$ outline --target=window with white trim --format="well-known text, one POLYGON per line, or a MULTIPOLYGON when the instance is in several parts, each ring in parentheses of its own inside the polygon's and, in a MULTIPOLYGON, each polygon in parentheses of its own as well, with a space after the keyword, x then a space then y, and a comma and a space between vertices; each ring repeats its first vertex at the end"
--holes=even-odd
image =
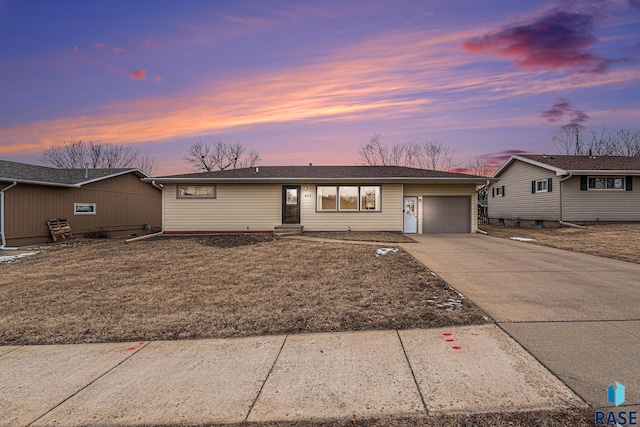
POLYGON ((548 192, 548 180, 546 179, 542 180, 538 180, 535 182, 536 190, 535 192, 537 193, 544 192, 548 192))
POLYGON ((96 203, 74 203, 74 215, 96 215, 96 203))
POLYGON ((625 177, 588 177, 588 190, 625 190, 625 177))
POLYGON ((194 198, 203 199, 216 199, 216 185, 211 185, 209 186, 177 186, 176 195, 177 198, 183 198, 190 199, 194 198))

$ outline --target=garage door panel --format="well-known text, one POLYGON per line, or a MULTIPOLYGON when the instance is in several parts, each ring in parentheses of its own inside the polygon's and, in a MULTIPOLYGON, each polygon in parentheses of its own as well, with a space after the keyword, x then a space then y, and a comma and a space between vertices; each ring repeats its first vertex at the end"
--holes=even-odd
POLYGON ((471 226, 471 198, 467 196, 425 196, 423 199, 423 233, 469 233, 471 226))

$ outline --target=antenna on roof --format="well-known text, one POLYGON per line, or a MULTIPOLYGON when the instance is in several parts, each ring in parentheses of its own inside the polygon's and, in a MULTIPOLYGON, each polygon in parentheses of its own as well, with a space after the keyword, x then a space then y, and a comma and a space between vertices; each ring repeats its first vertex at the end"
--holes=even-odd
POLYGON ((310 161, 309 166, 311 167, 313 165, 310 161))

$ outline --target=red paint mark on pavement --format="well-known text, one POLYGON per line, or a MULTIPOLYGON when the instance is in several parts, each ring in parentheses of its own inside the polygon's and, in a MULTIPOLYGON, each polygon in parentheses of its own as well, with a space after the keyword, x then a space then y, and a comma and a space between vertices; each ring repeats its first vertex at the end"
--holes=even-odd
POLYGON ((444 333, 441 335, 446 336, 450 336, 453 334, 449 333, 444 333))
POLYGON ((456 350, 458 350, 462 348, 459 346, 453 346, 452 348, 456 350))
POLYGON ((452 339, 447 339, 446 342, 453 342, 456 340, 452 339))

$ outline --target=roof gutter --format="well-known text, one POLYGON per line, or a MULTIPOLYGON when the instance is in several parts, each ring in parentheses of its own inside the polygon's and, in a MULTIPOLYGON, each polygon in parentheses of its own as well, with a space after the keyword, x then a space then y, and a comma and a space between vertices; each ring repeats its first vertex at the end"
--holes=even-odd
POLYGON ((484 184, 488 181, 497 183, 498 179, 481 177, 477 178, 439 177, 347 177, 313 178, 308 177, 292 178, 208 178, 204 177, 200 178, 190 177, 192 178, 143 178, 142 181, 147 182, 180 184, 185 183, 208 183, 212 184, 233 183, 250 183, 254 184, 259 183, 298 183, 302 182, 311 183, 362 183, 366 182, 377 183, 428 183, 469 184, 484 184))
POLYGON ((1 239, 0 250, 16 250, 19 248, 11 247, 6 247, 5 226, 5 191, 17 185, 17 181, 14 181, 13 183, 6 187, 0 190, 0 231, 1 239))

